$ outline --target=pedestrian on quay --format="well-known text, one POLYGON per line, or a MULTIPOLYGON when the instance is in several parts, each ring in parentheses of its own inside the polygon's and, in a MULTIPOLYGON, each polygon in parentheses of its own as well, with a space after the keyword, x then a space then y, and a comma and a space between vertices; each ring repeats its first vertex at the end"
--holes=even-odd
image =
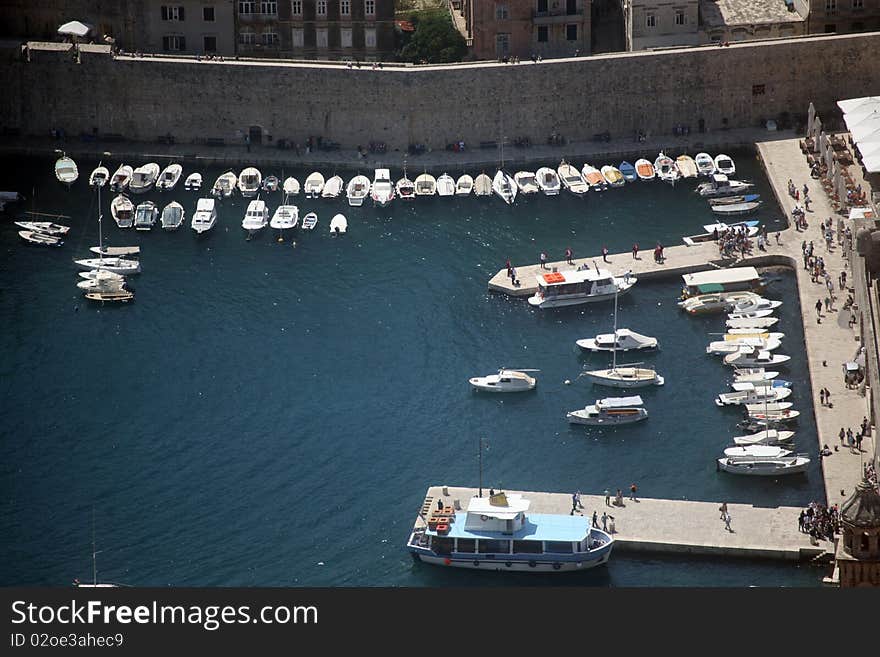
POLYGON ((578 509, 578 502, 579 502, 577 493, 573 493, 572 496, 572 508, 570 514, 570 515, 574 515, 574 514, 578 509))
POLYGON ((634 501, 638 501, 636 497, 637 487, 635 483, 632 483, 630 489, 631 494, 630 495, 630 499, 634 501))
POLYGON ((824 303, 825 309, 826 312, 830 312, 830 298, 826 296, 824 299, 824 303))
POLYGON ((633 259, 638 259, 638 255, 639 247, 638 243, 634 243, 632 250, 633 259))
POLYGON ((869 424, 868 420, 866 416, 863 416, 863 420, 861 424, 861 431, 863 435, 867 436, 869 433, 869 424))
POLYGON ((809 191, 806 183, 804 183, 803 188, 803 193, 805 197, 807 196, 809 191))
POLYGON ((720 514, 721 514, 719 519, 724 520, 726 514, 728 509, 727 503, 723 502, 719 508, 720 514))
POLYGON ((817 300, 815 307, 816 309, 818 322, 821 323, 821 316, 822 302, 821 300, 817 300))
POLYGON ((839 278, 839 284, 840 290, 844 290, 846 286, 847 275, 845 270, 841 272, 839 278))
POLYGON ((570 247, 566 248, 565 255, 567 263, 571 265, 573 264, 572 258, 573 256, 573 252, 572 250, 570 247))
POLYGON ((831 395, 830 391, 826 388, 824 389, 825 393, 825 402, 828 407, 831 407, 832 405, 830 401, 830 395, 831 395))
POLYGON ((862 451, 861 445, 864 437, 862 433, 859 433, 859 434, 855 436, 856 447, 859 453, 863 452, 862 451))
POLYGON ((607 532, 607 523, 608 517, 607 513, 603 511, 603 514, 601 518, 602 522, 602 529, 607 532))
POLYGON ((592 515, 591 523, 592 527, 598 528, 598 518, 597 511, 594 510, 593 514, 592 515))
POLYGON ((845 443, 845 441, 846 435, 845 430, 842 426, 839 433, 839 437, 841 445, 842 447, 845 443))
POLYGON ((610 506, 610 493, 608 489, 605 489, 604 492, 605 502, 606 506, 610 506))
POLYGON ((615 505, 619 507, 623 507, 623 500, 622 491, 621 489, 617 489, 617 493, 615 499, 615 505))
POLYGON ((798 520, 799 532, 803 532, 804 530, 805 518, 805 511, 802 509, 799 515, 799 516, 798 520))
POLYGON ((852 454, 855 446, 855 438, 852 429, 848 427, 847 432, 847 440, 850 452, 852 454))
POLYGON ((547 257, 545 252, 541 252, 539 257, 540 259, 540 265, 541 269, 546 269, 546 263, 547 257))
POLYGON ((607 263, 609 262, 607 258, 608 252, 609 252, 607 246, 603 245, 602 252, 603 261, 607 263))
POLYGON ((729 512, 725 512, 724 520, 725 524, 725 529, 730 532, 733 533, 733 531, 731 527, 731 520, 732 520, 731 516, 729 512))
POLYGON ((776 232, 775 233, 775 240, 777 245, 780 245, 780 232, 778 231, 776 232))
POLYGON ((822 406, 825 406, 825 396, 824 389, 820 389, 819 395, 820 397, 820 402, 822 406))

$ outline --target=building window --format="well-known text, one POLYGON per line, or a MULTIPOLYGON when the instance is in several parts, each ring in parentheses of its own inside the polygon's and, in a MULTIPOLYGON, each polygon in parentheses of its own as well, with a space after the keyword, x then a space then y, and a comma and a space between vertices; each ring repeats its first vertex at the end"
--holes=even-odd
POLYGON ((291 14, 294 16, 302 16, 303 12, 303 4, 302 0, 292 0, 291 5, 291 14))
POLYGON ((364 30, 365 48, 376 48, 377 43, 376 28, 374 27, 365 27, 364 30))
POLYGON ((353 45, 352 32, 352 28, 340 28, 340 40, 342 48, 351 48, 353 45))
POLYGON ((548 12, 548 0, 537 0, 537 13, 542 14, 548 12))
POLYGON ((341 0, 340 5, 340 12, 341 16, 347 17, 351 17, 351 0, 341 0))
POLYGON ((204 51, 208 53, 217 51, 217 40, 215 36, 203 36, 203 47, 204 51))
POLYGON ((837 0, 826 0, 825 3, 826 12, 835 12, 837 9, 837 0))
POLYGON ((325 27, 316 28, 316 46, 319 48, 328 48, 328 29, 325 27))
POLYGON ((252 29, 248 28, 243 28, 239 35, 239 43, 243 45, 254 45, 256 42, 256 37, 255 33, 252 29))
POLYGON ((375 16, 376 10, 376 5, 375 0, 365 0, 365 12, 366 16, 375 16))
POLYGON ((509 13, 508 8, 506 4, 500 4, 495 6, 495 16, 496 20, 507 20, 509 17, 509 13))
POLYGON ((864 0, 852 0, 852 9, 857 10, 863 9, 864 7, 864 0))
POLYGON ((510 34, 506 33, 497 33, 495 37, 496 45, 496 54, 499 58, 508 57, 510 50, 510 34))
POLYGON ((184 7, 180 6, 161 6, 161 19, 164 21, 185 21, 185 16, 184 7))
POLYGON ((277 15, 277 0, 262 0, 260 4, 260 13, 264 15, 277 15))
POLYGON ((765 84, 757 84, 752 86, 752 96, 765 95, 765 84))
POLYGON ((836 24, 826 24, 824 30, 824 32, 828 34, 837 32, 836 31, 836 24))
POLYGON ((327 17, 327 0, 317 0, 316 7, 316 15, 319 17, 327 17))
POLYGON ((240 15, 250 15, 255 13, 255 4, 256 4, 254 0, 239 0, 238 6, 240 15))
POLYGON ((261 41, 264 46, 276 46, 278 43, 278 34, 276 33, 274 28, 271 27, 264 30, 261 36, 261 41))
POLYGON ((206 22, 215 22, 215 11, 214 7, 203 7, 203 20, 206 22))
POLYGON ((304 48, 304 28, 292 28, 292 47, 297 48, 304 48))
POLYGON ((578 26, 575 24, 567 24, 566 27, 566 41, 578 41, 578 26))
POLYGON ((646 14, 646 28, 654 28, 657 24, 656 15, 652 14, 646 14))
POLYGON ((163 36, 163 51, 182 51, 186 49, 185 41, 185 37, 181 36, 163 36))
POLYGON ((537 31, 537 41, 540 43, 545 43, 549 41, 549 33, 548 26, 542 25, 543 26, 538 26, 537 31))
POLYGON ((686 24, 686 17, 684 11, 680 10, 676 10, 674 20, 675 25, 681 26, 686 24))

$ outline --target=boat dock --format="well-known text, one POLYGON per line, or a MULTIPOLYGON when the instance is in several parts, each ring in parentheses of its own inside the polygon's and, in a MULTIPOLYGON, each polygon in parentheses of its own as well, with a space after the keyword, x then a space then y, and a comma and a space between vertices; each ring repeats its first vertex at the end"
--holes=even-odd
MULTIPOLYGON (((610 505, 606 505, 604 496, 581 494, 582 515, 589 518, 596 510, 600 529, 602 512, 614 517, 616 550, 626 552, 638 552, 755 558, 795 561, 809 560, 833 551, 833 544, 821 540, 818 545, 811 544, 809 535, 798 531, 798 516, 802 509, 797 507, 758 507, 746 504, 728 504, 732 531, 727 531, 720 517, 719 502, 707 502, 645 498, 629 499, 627 490, 621 506, 614 505, 615 491, 611 491, 610 505)), ((427 491, 421 513, 426 518, 439 501, 458 510, 465 510, 471 497, 478 494, 478 488, 432 486, 427 491)), ((531 502, 530 513, 569 514, 572 509, 572 493, 504 491, 508 493, 520 493, 531 502)), ((425 521, 417 515, 414 527, 425 527, 425 521)), ((483 496, 488 497, 489 489, 484 487, 483 496)))

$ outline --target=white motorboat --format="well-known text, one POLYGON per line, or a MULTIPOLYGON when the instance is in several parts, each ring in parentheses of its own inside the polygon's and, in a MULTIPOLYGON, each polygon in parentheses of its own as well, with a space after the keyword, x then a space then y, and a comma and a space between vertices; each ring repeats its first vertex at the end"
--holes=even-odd
POLYGON ((611 351, 627 351, 653 349, 658 347, 658 342, 656 338, 643 335, 626 328, 620 328, 611 334, 599 334, 592 338, 577 340, 576 344, 583 350, 592 352, 611 351))
POLYGON ((780 409, 768 408, 766 411, 763 404, 752 408, 747 407, 747 415, 749 419, 764 422, 772 422, 777 424, 790 422, 796 420, 800 415, 799 411, 793 410, 789 408, 778 408, 780 409))
POLYGON ((717 172, 728 176, 734 175, 736 171, 734 161, 728 156, 724 154, 720 154, 715 157, 714 161, 715 167, 717 172))
POLYGON ((249 202, 244 216, 242 222, 242 228, 250 234, 256 231, 263 229, 268 224, 269 218, 269 212, 265 202, 259 199, 256 199, 249 202))
POLYGON ((594 405, 587 406, 583 409, 568 412, 566 416, 569 423, 600 426, 628 424, 646 419, 648 415, 647 410, 642 407, 643 401, 639 395, 627 397, 614 397, 597 400, 594 405))
POLYGON ((754 297, 738 301, 731 307, 730 315, 738 315, 742 313, 748 313, 767 310, 774 310, 782 305, 782 301, 768 299, 755 295, 754 297))
POLYGON ((732 381, 730 385, 734 391, 763 391, 767 389, 790 389, 793 384, 789 381, 774 378, 772 379, 764 379, 748 381, 732 381))
POLYGON ((755 317, 751 318, 746 318, 726 319, 726 326, 731 329, 738 328, 746 328, 759 329, 772 327, 778 322, 778 318, 774 317, 755 317))
POLYGON ((238 178, 237 186, 243 197, 248 198, 256 196, 260 190, 262 182, 262 173, 255 167, 248 167, 243 169, 238 178))
POLYGON ((342 234, 347 232, 347 220, 345 216, 341 214, 337 214, 330 220, 330 234, 342 234))
POLYGON ((751 457, 774 458, 779 458, 791 455, 794 451, 777 445, 750 444, 752 445, 741 445, 730 447, 724 449, 724 455, 728 457, 751 457))
MULTIPOLYGON (((713 197, 707 198, 709 206, 727 205, 751 202, 760 200, 760 194, 754 193, 749 194, 737 195, 731 196, 713 197)), ((757 221, 752 222, 739 222, 743 224, 752 225, 756 226, 761 222, 757 221)))
POLYGON ((151 162, 134 169, 129 186, 129 191, 133 193, 144 193, 153 188, 160 174, 160 167, 156 162, 151 162))
POLYGON ((76 264, 85 269, 100 270, 104 270, 123 275, 129 275, 141 272, 139 261, 117 257, 101 257, 85 259, 75 260, 76 264))
POLYGON ((405 172, 404 177, 398 180, 395 187, 396 196, 402 200, 413 200, 415 197, 415 187, 414 182, 407 178, 405 172))
POLYGON ((275 211, 269 224, 270 228, 280 230, 292 229, 298 224, 299 218, 299 211, 297 206, 293 205, 281 205, 275 211))
POLYGON ((759 297, 756 293, 745 291, 733 291, 708 294, 702 294, 690 297, 678 302, 678 306, 683 310, 693 315, 716 313, 728 311, 732 309, 737 303, 744 302, 752 302, 759 297))
POLYGON ((297 196, 300 192, 300 183, 296 178, 292 177, 288 177, 283 181, 282 188, 283 194, 286 196, 297 196))
POLYGON ((517 192, 517 187, 513 177, 499 168, 494 177, 492 183, 493 192, 508 205, 512 205, 515 199, 517 192))
POLYGON ((769 371, 762 367, 747 368, 736 368, 734 372, 733 383, 758 382, 776 379, 780 372, 775 371, 769 371))
POLYGON ((793 439, 795 432, 793 431, 770 429, 765 430, 750 434, 734 437, 733 442, 737 445, 770 445, 787 444, 793 439))
POLYGON ((185 219, 185 211, 183 207, 180 203, 174 201, 164 206, 161 216, 161 227, 166 230, 176 230, 182 225, 185 219))
POLYGON ((105 281, 113 281, 122 282, 125 280, 124 276, 102 269, 93 269, 88 271, 78 272, 78 274, 82 279, 92 281, 100 280, 105 281))
POLYGON ((132 166, 121 164, 113 175, 110 181, 110 187, 111 191, 119 193, 125 190, 129 186, 133 172, 132 166))
MULTIPOLYGON (((385 207, 394 200, 394 186, 391 180, 389 169, 379 168, 374 170, 374 178, 371 189, 371 197, 376 207, 385 207)), ((454 193, 454 181, 447 176, 452 187, 454 193)))
POLYGON ((172 163, 162 170, 156 182, 156 188, 161 191, 170 191, 176 186, 182 175, 182 167, 180 164, 172 163))
POLYGON ((782 401, 791 395, 792 391, 788 388, 784 387, 754 388, 751 390, 745 390, 719 394, 715 400, 716 405, 720 406, 731 405, 742 405, 759 404, 782 401))
POLYGON ((197 172, 193 172, 185 179, 184 186, 185 191, 199 191, 201 188, 203 179, 201 174, 197 172))
POLYGON ((746 351, 741 351, 731 354, 726 355, 723 363, 737 367, 762 367, 779 365, 790 360, 790 356, 779 354, 773 354, 769 351, 757 349, 746 351))
POLYGON ((344 184, 343 178, 338 175, 334 175, 326 181, 321 192, 321 198, 337 198, 342 193, 344 184))
POLYGON ((677 157, 675 162, 681 177, 684 178, 693 178, 698 176, 698 169, 694 159, 687 155, 682 155, 677 157))
POLYGON ((540 370, 501 368, 497 374, 470 378, 469 383, 475 390, 500 393, 507 392, 520 392, 534 389, 536 385, 536 379, 528 374, 528 372, 536 372, 540 370))
POLYGON ((676 180, 680 177, 676 162, 661 152, 660 152, 654 163, 654 167, 658 178, 666 182, 674 184, 676 180))
POLYGON ((461 175, 456 182, 456 195, 463 196, 468 196, 473 192, 474 186, 474 180, 469 174, 461 175))
POLYGON ((695 190, 701 197, 715 197, 737 195, 742 195, 748 190, 754 187, 753 183, 729 179, 726 175, 717 173, 710 175, 710 181, 698 184, 695 190))
MULTIPOLYGON (((267 175, 263 180, 261 185, 261 189, 266 192, 271 193, 277 192, 280 185, 280 182, 277 176, 271 175, 267 175)), ((341 191, 342 184, 341 177, 339 180, 339 188, 341 191)))
POLYGON ((696 155, 695 160, 695 164, 700 175, 706 176, 710 176, 716 172, 716 168, 714 163, 714 159, 708 153, 702 152, 696 155))
POLYGON ((315 198, 319 197, 323 189, 325 181, 323 174, 317 171, 315 171, 308 175, 304 183, 303 190, 306 198, 315 198))
POLYGON ((358 207, 362 206, 365 198, 370 192, 370 180, 365 176, 359 174, 352 178, 347 185, 346 194, 349 206, 358 207))
MULTIPOLYGON (((123 289, 118 290, 105 290, 89 291, 85 292, 83 296, 87 299, 93 301, 98 301, 102 303, 109 302, 125 303, 134 299, 133 292, 123 289)), ((104 585, 98 584, 99 587, 108 586, 112 587, 116 585, 104 585)))
POLYGON ((762 350, 771 351, 778 349, 781 345, 781 340, 774 338, 769 338, 741 337, 740 339, 728 341, 714 341, 709 344, 706 349, 706 353, 712 355, 728 355, 738 353, 744 350, 758 349, 762 350))
POLYGON ((23 230, 17 232, 22 239, 29 243, 42 246, 60 247, 64 243, 61 237, 33 231, 23 230))
POLYGON ((766 310, 761 310, 741 312, 731 312, 727 314, 728 320, 758 320, 768 318, 772 315, 773 311, 772 309, 764 309, 766 310))
POLYGON ((561 185, 558 173, 549 167, 540 167, 536 173, 536 180, 539 187, 544 194, 548 196, 554 196, 559 194, 561 185))
POLYGON ((62 156, 56 160, 54 167, 55 175, 58 181, 70 186, 78 179, 78 169, 74 160, 62 152, 62 156))
POLYGON ((26 230, 52 236, 59 236, 64 235, 69 232, 71 227, 51 222, 15 221, 14 224, 26 230))
POLYGON ((785 337, 785 334, 780 332, 771 332, 762 328, 747 327, 743 328, 728 328, 726 333, 724 335, 724 340, 733 339, 737 339, 733 336, 773 337, 781 339, 785 337))
POLYGON ((158 218, 159 212, 155 203, 151 201, 147 201, 140 204, 136 207, 134 218, 134 228, 139 231, 150 231, 155 224, 158 218))
POLYGON ((580 304, 613 299, 616 294, 628 292, 637 281, 636 277, 615 277, 607 270, 596 268, 583 267, 577 270, 562 272, 547 272, 537 276, 538 290, 535 295, 528 299, 530 305, 542 308, 548 308, 580 304))
POLYGON ((719 469, 729 473, 746 475, 763 476, 777 476, 802 473, 806 472, 810 463, 810 458, 805 454, 796 454, 778 458, 753 457, 747 456, 724 457, 717 459, 719 469))
POLYGON ((528 171, 517 171, 513 177, 519 192, 526 195, 536 193, 540 191, 536 178, 535 173, 528 171))
POLYGON ((636 159, 635 165, 636 173, 639 179, 644 180, 652 180, 656 177, 656 172, 653 164, 648 160, 644 158, 636 159))
POLYGON ((89 180, 89 185, 93 187, 102 187, 109 181, 110 175, 109 170, 105 167, 100 165, 94 169, 90 175, 89 180))
POLYGON ((492 180, 486 173, 481 173, 475 178, 474 185, 474 194, 477 196, 492 196, 492 180))
POLYGON ((586 183, 589 185, 591 191, 597 192, 607 190, 608 184, 602 173, 598 169, 587 163, 582 167, 581 174, 586 183))
POLYGON ((609 187, 623 187, 626 182, 624 175, 618 168, 611 165, 604 165, 599 170, 606 181, 609 187))
POLYGON ((746 202, 731 204, 719 204, 711 206, 712 212, 718 215, 725 216, 735 216, 749 214, 758 210, 761 206, 761 201, 746 202))
POLYGON ((197 234, 201 234, 210 230, 215 226, 217 218, 216 202, 214 198, 200 198, 197 202, 196 210, 191 221, 191 227, 197 234))
POLYGON ((436 179, 437 195, 443 197, 456 195, 456 183, 454 179, 445 172, 436 179))
POLYGON ((89 250, 97 255, 112 256, 136 256, 140 254, 140 246, 92 246, 89 250))
POLYGON ((305 215, 302 220, 301 225, 302 229, 307 230, 313 230, 316 226, 318 222, 318 217, 316 213, 310 212, 305 215))
POLYGON ((221 199, 231 197, 237 185, 238 180, 236 175, 232 171, 228 171, 217 178, 212 188, 212 196, 221 199))
POLYGON ((560 164, 557 168, 557 172, 563 186, 571 193, 577 196, 584 196, 589 190, 589 186, 584 180, 579 171, 573 166, 562 160, 560 164))
POLYGON ((437 189, 436 179, 430 174, 424 173, 415 178, 415 192, 416 196, 432 196, 436 194, 436 187, 437 189))
MULTIPOLYGON (((77 287, 82 290, 90 292, 103 292, 120 291, 124 289, 124 277, 122 281, 114 280, 109 280, 105 281, 99 280, 84 280, 77 282, 77 287)), ((110 274, 110 272, 101 272, 106 273, 110 274)))
POLYGON ((742 404, 746 411, 750 416, 755 413, 764 413, 769 414, 787 412, 792 408, 793 404, 792 402, 777 401, 762 401, 760 402, 753 402, 742 404))

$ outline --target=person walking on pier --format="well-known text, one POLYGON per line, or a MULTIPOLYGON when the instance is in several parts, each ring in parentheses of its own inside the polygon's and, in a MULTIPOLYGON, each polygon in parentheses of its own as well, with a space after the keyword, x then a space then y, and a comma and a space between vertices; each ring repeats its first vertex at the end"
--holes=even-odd
POLYGON ((830 395, 831 395, 830 391, 826 388, 824 388, 825 396, 825 405, 829 407, 833 406, 832 405, 830 401, 830 395))
POLYGON ((815 307, 816 309, 818 322, 821 323, 821 318, 822 302, 821 300, 817 300, 815 307))
POLYGON ((638 255, 639 247, 638 243, 634 243, 632 250, 633 259, 637 260, 638 259, 638 255))
POLYGON ((846 434, 845 430, 842 426, 839 433, 839 438, 841 446, 845 445, 846 434))
POLYGON ((603 511, 603 514, 601 518, 602 522, 602 529, 607 532, 607 523, 608 517, 607 513, 603 511))
POLYGON ((605 501, 606 506, 610 506, 610 493, 608 489, 605 489, 604 493, 605 501))
POLYGON ((820 389, 819 395, 820 397, 820 402, 822 406, 825 406, 825 396, 824 389, 820 389))
POLYGON ((572 259, 573 257, 573 252, 571 248, 567 246, 565 253, 566 260, 568 264, 572 265, 573 263, 572 259))
POLYGON ((634 501, 638 501, 636 497, 637 487, 635 483, 632 483, 630 487, 630 499, 634 501))
POLYGON ((607 246, 603 245, 602 252, 603 261, 607 263, 609 262, 607 258, 608 252, 609 252, 607 246))
POLYGON ((720 514, 721 512, 720 519, 724 520, 726 514, 728 509, 727 503, 723 502, 721 506, 719 508, 720 514))
POLYGON ((540 265, 541 269, 546 269, 546 266, 547 256, 545 252, 541 252, 539 257, 540 259, 540 265))
POLYGON ((592 527, 597 528, 598 528, 598 518, 597 511, 594 510, 591 521, 592 527))
POLYGON ((860 426, 861 426, 861 431, 862 435, 867 436, 869 433, 869 424, 868 420, 866 416, 863 416, 863 420, 860 426))
POLYGON ((732 520, 731 516, 729 512, 725 512, 724 516, 725 528, 725 529, 731 533, 733 533, 733 531, 731 527, 731 520, 732 520))

